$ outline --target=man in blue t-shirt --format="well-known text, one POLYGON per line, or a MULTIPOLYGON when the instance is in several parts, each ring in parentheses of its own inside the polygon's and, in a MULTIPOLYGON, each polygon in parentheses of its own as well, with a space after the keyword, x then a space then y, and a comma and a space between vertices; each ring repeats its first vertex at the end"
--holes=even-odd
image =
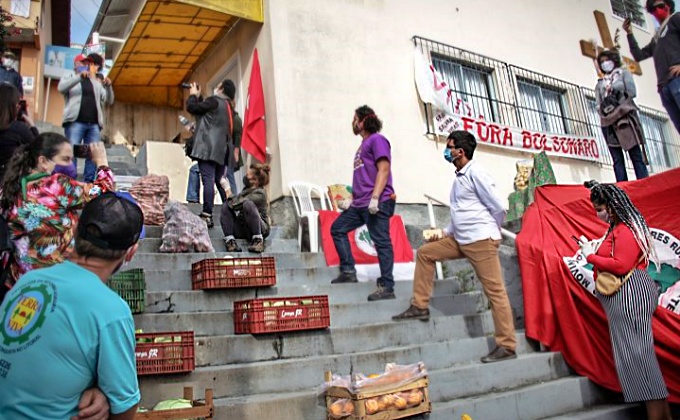
POLYGON ((140 397, 136 373, 134 324, 128 304, 104 284, 109 277, 134 256, 143 225, 142 211, 136 204, 114 193, 106 193, 87 204, 83 210, 77 229, 75 251, 70 260, 48 268, 31 271, 19 279, 0 307, 0 410, 0 419, 68 419, 78 415, 81 394, 96 385, 108 399, 112 420, 133 419, 140 397))

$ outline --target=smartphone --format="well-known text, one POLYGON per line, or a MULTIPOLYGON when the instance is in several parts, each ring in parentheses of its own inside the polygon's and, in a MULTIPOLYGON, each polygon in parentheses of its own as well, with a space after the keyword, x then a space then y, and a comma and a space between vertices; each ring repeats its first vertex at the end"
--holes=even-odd
POLYGON ((79 158, 83 159, 91 157, 90 156, 90 149, 89 145, 74 145, 73 148, 73 153, 75 158, 79 158))
POLYGON ((20 110, 20 114, 23 115, 27 114, 27 104, 26 100, 20 100, 19 102, 20 110))

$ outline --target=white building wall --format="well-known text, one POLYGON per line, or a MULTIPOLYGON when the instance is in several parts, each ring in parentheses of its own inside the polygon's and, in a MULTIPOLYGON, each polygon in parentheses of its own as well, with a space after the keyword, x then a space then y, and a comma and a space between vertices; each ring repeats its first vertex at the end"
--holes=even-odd
MULTIPOLYGON (((392 143, 394 184, 400 203, 423 203, 423 192, 446 199, 452 180, 452 167, 442 159, 442 143, 437 144, 426 136, 426 123, 414 82, 412 37, 416 35, 499 60, 572 83, 592 88, 596 82, 596 74, 591 60, 581 55, 579 39, 600 39, 592 11, 599 10, 605 13, 612 32, 623 23, 620 18, 613 16, 609 0, 552 0, 545 2, 530 0, 489 0, 482 2, 467 0, 268 0, 265 24, 271 33, 271 55, 275 95, 269 91, 267 96, 276 98, 275 106, 267 102, 267 115, 275 117, 278 136, 278 145, 273 146, 282 170, 273 180, 288 195, 287 183, 302 180, 322 185, 351 182, 353 157, 361 139, 352 135, 350 124, 354 109, 363 104, 371 105, 384 123, 383 131, 392 143)), ((481 145, 474 157, 491 172, 504 197, 512 192, 516 160, 531 158, 529 154, 481 145)), ((614 181, 612 167, 571 159, 550 157, 559 183, 579 183, 591 178, 614 181)), ((649 60, 641 64, 645 75, 636 78, 639 104, 663 111, 657 92, 653 63, 649 60)), ((635 35, 642 46, 650 39, 652 32, 635 28, 635 35)), ((621 41, 623 54, 629 56, 627 41, 622 32, 621 41)), ((646 16, 648 28, 653 28, 650 16, 646 16)))

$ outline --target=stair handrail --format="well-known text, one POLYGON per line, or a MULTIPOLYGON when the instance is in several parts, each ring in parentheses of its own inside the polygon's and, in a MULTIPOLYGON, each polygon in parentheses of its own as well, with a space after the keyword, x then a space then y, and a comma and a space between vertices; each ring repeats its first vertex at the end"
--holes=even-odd
MULTIPOLYGON (((446 207, 451 208, 450 204, 433 197, 428 194, 424 194, 424 196, 428 201, 428 210, 430 225, 431 230, 436 228, 436 219, 435 221, 433 202, 446 207)), ((501 227, 501 235, 513 241, 517 240, 516 239, 516 234, 501 227)), ((441 262, 437 262, 436 265, 437 279, 442 280, 443 278, 443 271, 441 262)))

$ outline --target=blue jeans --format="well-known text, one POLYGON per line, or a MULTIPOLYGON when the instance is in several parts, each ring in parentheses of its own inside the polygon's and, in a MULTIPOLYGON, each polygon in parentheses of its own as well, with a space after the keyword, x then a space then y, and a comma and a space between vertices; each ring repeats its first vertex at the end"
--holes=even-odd
POLYGON ((662 103, 675 127, 678 132, 680 132, 680 77, 672 78, 665 86, 663 86, 660 92, 660 96, 662 103))
POLYGON ((199 202, 200 184, 200 171, 197 163, 190 167, 186 195, 186 202, 199 202))
MULTIPOLYGON (((609 147, 609 150, 612 157, 614 170, 616 179, 617 182, 628 181, 628 177, 625 165, 624 152, 621 147, 609 147)), ((646 165, 645 165, 640 145, 637 145, 628 151, 629 156, 633 166, 636 175, 636 179, 642 179, 648 177, 649 175, 646 165)))
POLYGON ((379 212, 374 215, 370 214, 367 207, 360 208, 351 207, 341 213, 330 228, 335 247, 340 259, 340 271, 346 273, 356 273, 355 262, 351 250, 351 246, 347 234, 365 224, 377 251, 381 275, 377 282, 378 285, 390 290, 394 289, 393 267, 394 263, 394 254, 390 236, 389 221, 395 210, 395 200, 388 200, 379 204, 379 212))
MULTIPOLYGON (((65 135, 69 140, 72 145, 84 144, 87 145, 101 141, 100 128, 97 123, 92 123, 72 122, 65 125, 65 135)), ((96 167, 93 161, 90 158, 86 159, 83 177, 84 182, 93 182, 96 175, 96 167)), ((74 158, 74 164, 77 168, 77 160, 74 158)))

